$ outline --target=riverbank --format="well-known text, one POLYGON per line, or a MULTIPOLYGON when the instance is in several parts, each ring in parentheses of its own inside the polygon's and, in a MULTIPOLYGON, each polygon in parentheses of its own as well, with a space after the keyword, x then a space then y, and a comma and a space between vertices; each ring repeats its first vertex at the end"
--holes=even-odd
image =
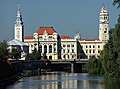
POLYGON ((3 87, 7 86, 14 83, 20 79, 21 78, 21 74, 19 73, 14 75, 13 76, 4 78, 0 80, 0 86, 1 88, 0 89, 3 87))

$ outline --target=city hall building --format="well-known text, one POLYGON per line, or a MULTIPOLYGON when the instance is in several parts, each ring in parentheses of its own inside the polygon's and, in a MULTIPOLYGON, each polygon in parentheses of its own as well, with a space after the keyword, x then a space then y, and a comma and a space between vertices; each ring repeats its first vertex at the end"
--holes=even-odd
POLYGON ((75 34, 74 38, 73 38, 69 36, 62 36, 57 33, 57 30, 53 27, 41 27, 36 30, 37 31, 33 33, 32 36, 25 36, 25 38, 23 34, 24 32, 24 26, 22 20, 22 16, 20 10, 21 9, 18 9, 17 16, 14 28, 15 34, 14 38, 21 41, 25 42, 29 47, 29 53, 31 53, 35 51, 35 50, 39 50, 39 51, 42 57, 45 53, 47 57, 47 59, 55 60, 60 59, 70 60, 71 59, 78 59, 82 58, 81 55, 82 53, 86 54, 86 55, 88 59, 92 56, 100 57, 100 52, 103 50, 104 46, 107 42, 109 39, 109 30, 108 23, 109 25, 108 18, 108 12, 105 7, 104 4, 100 12, 99 21, 99 38, 90 39, 85 39, 81 38, 79 33, 75 34), (82 52, 81 50, 82 47, 82 52))

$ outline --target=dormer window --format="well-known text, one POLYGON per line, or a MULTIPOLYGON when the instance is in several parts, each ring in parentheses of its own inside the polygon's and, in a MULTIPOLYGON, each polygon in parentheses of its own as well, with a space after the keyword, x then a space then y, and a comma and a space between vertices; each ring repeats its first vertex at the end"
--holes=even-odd
POLYGON ((52 36, 49 36, 49 38, 52 38, 52 36))
POLYGON ((39 38, 42 38, 42 36, 39 36, 39 38))

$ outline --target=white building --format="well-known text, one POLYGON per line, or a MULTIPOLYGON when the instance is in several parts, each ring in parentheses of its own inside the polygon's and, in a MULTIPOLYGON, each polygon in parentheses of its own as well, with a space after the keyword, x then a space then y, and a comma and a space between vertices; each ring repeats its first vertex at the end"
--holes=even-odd
MULTIPOLYGON (((99 38, 93 38, 95 39, 88 38, 90 39, 85 39, 81 38, 79 33, 76 34, 74 38, 72 38, 68 36, 60 36, 53 27, 42 27, 38 28, 38 30, 31 36, 27 36, 24 38, 24 42, 28 44, 29 46, 29 53, 31 53, 35 50, 39 50, 42 56, 46 53, 47 59, 52 59, 54 60, 59 59, 63 59, 67 60, 72 59, 83 58, 82 55, 82 54, 86 54, 88 59, 92 56, 94 56, 98 57, 100 54, 101 50, 103 50, 104 46, 109 39, 109 35, 108 30, 109 32, 108 23, 109 25, 108 18, 108 12, 105 7, 104 4, 100 12, 99 25, 99 38)), ((23 26, 24 26, 22 20, 21 13, 20 15, 20 10, 18 9, 17 17, 15 25, 15 39, 17 39, 23 41, 23 26)))

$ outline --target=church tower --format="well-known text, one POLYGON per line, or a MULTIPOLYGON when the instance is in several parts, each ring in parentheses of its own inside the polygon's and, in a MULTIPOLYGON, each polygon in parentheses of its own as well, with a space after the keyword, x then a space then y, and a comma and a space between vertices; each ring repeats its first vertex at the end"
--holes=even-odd
POLYGON ((18 12, 17 10, 16 20, 14 26, 14 39, 15 39, 19 40, 23 42, 24 40, 24 27, 22 19, 22 17, 19 6, 18 7, 18 12))
POLYGON ((108 41, 109 39, 109 29, 108 24, 109 26, 109 20, 108 22, 109 18, 108 11, 107 12, 106 8, 104 4, 103 6, 100 13, 99 20, 99 39, 103 41, 108 41))

